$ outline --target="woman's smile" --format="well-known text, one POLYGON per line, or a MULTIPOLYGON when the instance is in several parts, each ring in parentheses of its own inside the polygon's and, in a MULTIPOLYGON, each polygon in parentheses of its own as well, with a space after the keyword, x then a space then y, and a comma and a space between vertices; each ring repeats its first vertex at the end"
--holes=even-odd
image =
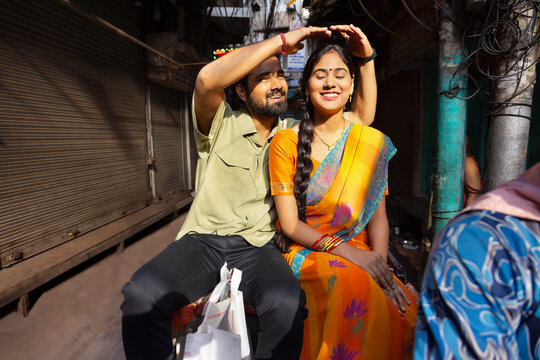
POLYGON ((334 101, 338 99, 341 93, 333 91, 331 92, 324 92, 320 93, 320 94, 324 100, 330 101, 334 101))

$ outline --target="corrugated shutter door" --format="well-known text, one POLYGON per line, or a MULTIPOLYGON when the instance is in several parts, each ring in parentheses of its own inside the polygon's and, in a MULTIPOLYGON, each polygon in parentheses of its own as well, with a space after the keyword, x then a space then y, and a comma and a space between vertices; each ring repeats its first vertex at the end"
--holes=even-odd
POLYGON ((185 153, 186 155, 185 160, 189 170, 186 168, 184 179, 184 189, 194 189, 195 183, 198 154, 194 134, 193 122, 191 117, 192 93, 182 93, 184 116, 184 122, 186 130, 184 139, 187 144, 185 153))
POLYGON ((183 151, 181 131, 181 123, 180 100, 179 92, 177 91, 152 84, 150 87, 150 94, 152 114, 152 128, 156 176, 156 193, 158 197, 164 199, 180 191, 182 187, 183 170, 182 165, 183 151))
MULTIPOLYGON (((146 160, 144 92, 141 82, 141 62, 138 48, 109 31, 83 18, 58 2, 4 0, 0 5, 0 267, 4 267, 45 250, 146 206, 148 195, 148 180, 146 160)), ((138 34, 136 9, 130 1, 88 1, 73 2, 121 27, 131 34, 138 34)))
POLYGON ((376 118, 373 126, 389 136, 397 150, 396 156, 390 161, 389 170, 389 190, 391 195, 412 195, 412 187, 414 163, 415 131, 415 122, 420 122, 419 102, 419 71, 404 71, 399 73, 394 77, 384 82, 379 84, 378 99, 376 118))

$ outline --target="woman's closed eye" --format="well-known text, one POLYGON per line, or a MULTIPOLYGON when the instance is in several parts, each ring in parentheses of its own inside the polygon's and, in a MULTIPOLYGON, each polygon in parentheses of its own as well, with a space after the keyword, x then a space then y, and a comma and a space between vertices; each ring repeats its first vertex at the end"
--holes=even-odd
POLYGON ((348 73, 345 69, 336 69, 335 71, 329 70, 331 71, 323 70, 318 70, 312 75, 318 80, 323 80, 327 78, 328 76, 332 76, 337 79, 343 79, 347 77, 348 73))
POLYGON ((348 74, 348 72, 346 70, 342 69, 337 69, 335 72, 334 76, 338 79, 341 79, 345 78, 348 74))

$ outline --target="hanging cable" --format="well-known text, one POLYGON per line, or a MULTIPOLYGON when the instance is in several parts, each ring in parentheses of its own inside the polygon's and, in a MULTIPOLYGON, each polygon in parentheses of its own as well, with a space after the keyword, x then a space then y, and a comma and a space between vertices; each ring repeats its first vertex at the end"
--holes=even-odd
MULTIPOLYGON (((484 77, 492 81, 518 76, 519 78, 527 71, 536 65, 540 60, 538 56, 531 60, 529 64, 518 66, 525 58, 531 54, 530 50, 540 42, 539 22, 538 20, 540 5, 539 1, 521 0, 510 1, 506 0, 496 0, 487 5, 487 12, 478 34, 475 26, 473 37, 478 37, 478 45, 470 54, 466 54, 465 43, 466 33, 471 27, 466 28, 462 41, 462 50, 466 58, 456 70, 452 79, 456 79, 461 76, 466 76, 466 69, 474 62, 477 69, 484 77), (501 73, 497 73, 491 66, 499 57, 514 56, 514 61, 501 73), (523 25, 518 24, 518 18, 527 22, 523 25), (529 4, 523 9, 518 11, 524 3, 529 4), (480 54, 483 54, 482 60, 487 58, 486 62, 481 61, 480 54), (533 15, 524 15, 531 10, 533 15)), ((455 82, 450 85, 446 93, 452 94, 456 87, 455 82)), ((516 88, 509 100, 520 94, 524 90, 516 88)), ((434 0, 435 4, 442 8, 438 0, 434 0)), ((478 94, 478 89, 473 94, 478 94)), ((464 99, 472 98, 469 96, 464 99)))
POLYGON ((374 22, 380 27, 384 30, 393 35, 399 36, 399 34, 389 29, 380 23, 372 16, 364 5, 362 1, 363 0, 357 0, 364 11, 373 22, 374 22))
POLYGON ((429 31, 431 32, 435 32, 434 30, 424 23, 418 18, 417 18, 406 3, 405 0, 400 0, 403 6, 409 15, 418 23, 423 27, 429 31))
POLYGON ((57 0, 57 2, 63 5, 68 7, 75 12, 89 20, 114 32, 119 36, 124 38, 159 56, 168 62, 180 68, 187 66, 207 64, 209 62, 186 63, 182 64, 173 59, 167 55, 143 42, 120 28, 114 25, 100 17, 86 12, 75 6, 68 0, 57 0))
POLYGON ((445 13, 445 14, 455 25, 459 27, 458 21, 453 18, 443 7, 437 0, 434 0, 434 3, 438 6, 441 11, 445 13))

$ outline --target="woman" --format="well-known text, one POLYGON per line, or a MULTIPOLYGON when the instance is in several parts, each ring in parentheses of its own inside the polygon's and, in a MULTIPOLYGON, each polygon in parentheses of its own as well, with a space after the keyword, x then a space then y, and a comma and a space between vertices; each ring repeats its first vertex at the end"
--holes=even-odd
POLYGON ((482 192, 481 176, 478 163, 475 158, 470 148, 469 140, 469 136, 467 134, 465 144, 465 151, 464 182, 464 207, 466 207, 473 203, 477 198, 481 196, 482 192))
MULTIPOLYGON (((290 251, 284 255, 298 277, 306 294, 309 313, 304 329, 303 359, 398 359, 410 357, 411 353, 416 313, 416 306, 412 294, 392 274, 386 263, 389 233, 384 200, 387 184, 387 166, 396 149, 385 135, 370 127, 349 122, 343 108, 352 97, 354 86, 353 63, 350 55, 340 46, 327 45, 317 49, 307 61, 301 83, 307 102, 304 120, 295 128, 279 131, 271 143, 269 157, 271 184, 282 234, 292 240, 290 251)), ((363 33, 353 25, 333 27, 342 33, 354 55, 365 58, 373 52, 363 33)))

